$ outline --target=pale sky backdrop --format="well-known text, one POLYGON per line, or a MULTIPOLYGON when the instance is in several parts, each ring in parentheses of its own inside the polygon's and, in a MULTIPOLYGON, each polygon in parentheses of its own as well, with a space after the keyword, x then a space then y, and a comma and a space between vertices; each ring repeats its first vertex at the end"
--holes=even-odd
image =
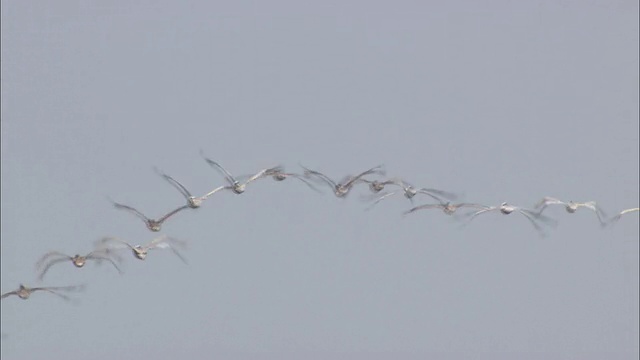
MULTIPOLYGON (((108 196, 155 216, 184 203, 179 193, 152 171, 154 165, 180 180, 195 193, 206 193, 224 180, 198 156, 199 148, 233 172, 241 175, 279 164, 298 172, 298 162, 337 178, 384 163, 389 176, 401 176, 415 184, 463 193, 466 200, 492 205, 505 201, 527 207, 546 195, 577 201, 596 200, 610 215, 639 203, 639 1, 113 1, 2 1, 1 292, 37 283, 34 264, 47 250, 87 253, 98 238, 111 234, 140 244, 155 237, 138 219, 109 205, 108 196)), ((108 266, 57 264, 45 277, 44 285, 88 284, 72 304, 40 292, 25 302, 14 296, 1 301, 2 359, 90 359, 331 358, 505 358, 638 359, 638 214, 630 214, 612 228, 602 229, 588 209, 571 215, 557 207, 548 212, 560 225, 542 239, 522 215, 483 214, 464 229, 440 211, 422 212, 402 218, 411 203, 402 197, 387 199, 368 213, 359 187, 346 200, 314 192, 294 179, 279 183, 269 179, 250 184, 245 194, 218 193, 199 210, 181 213, 166 223, 161 233, 189 241, 188 266, 164 250, 152 254, 143 262, 127 256, 122 276, 108 266)))

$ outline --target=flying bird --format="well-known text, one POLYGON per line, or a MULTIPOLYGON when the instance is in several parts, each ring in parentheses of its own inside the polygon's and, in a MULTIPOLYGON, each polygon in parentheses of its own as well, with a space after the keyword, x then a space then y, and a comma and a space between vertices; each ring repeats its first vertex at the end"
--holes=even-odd
POLYGON ((558 224, 555 220, 548 217, 532 210, 523 208, 516 206, 511 205, 506 202, 502 202, 499 206, 490 206, 470 214, 469 222, 474 218, 479 215, 485 213, 494 211, 498 211, 504 215, 508 215, 514 212, 517 212, 525 216, 539 233, 544 236, 546 235, 543 229, 538 223, 538 221, 542 222, 548 225, 555 227, 558 224))
POLYGON ((315 186, 305 179, 302 175, 294 173, 285 172, 283 166, 278 166, 267 169, 264 174, 265 177, 271 176, 275 181, 283 181, 286 179, 291 177, 299 180, 307 185, 308 187, 317 192, 320 192, 315 186))
POLYGON ((81 255, 77 254, 72 256, 56 251, 50 251, 43 255, 36 264, 36 268, 41 270, 38 279, 42 280, 47 271, 55 264, 70 261, 75 267, 80 268, 84 267, 84 266, 88 260, 93 260, 99 263, 103 261, 107 261, 113 265, 120 274, 122 271, 109 255, 107 249, 101 248, 103 249, 97 249, 85 255, 81 255))
POLYGON ((268 169, 261 170, 243 183, 242 183, 228 171, 218 163, 210 159, 205 156, 203 151, 200 149, 200 154, 209 165, 221 173, 225 178, 230 185, 224 188, 229 189, 235 193, 240 194, 244 193, 248 184, 260 178, 265 176, 265 174, 268 169))
POLYGON ((363 182, 369 184, 369 188, 372 193, 377 193, 381 192, 387 185, 395 184, 396 186, 401 180, 395 178, 382 181, 377 180, 373 180, 363 179, 362 178, 357 181, 359 182, 363 182))
POLYGON ((368 208, 369 210, 381 201, 393 195, 401 193, 412 202, 414 197, 418 194, 423 194, 428 196, 440 203, 445 203, 444 199, 453 200, 457 200, 457 195, 446 191, 429 188, 417 188, 405 181, 400 179, 398 179, 390 184, 400 186, 400 189, 389 192, 377 197, 374 201, 368 208))
POLYGON ((344 198, 358 181, 363 177, 367 175, 377 174, 384 175, 384 171, 381 165, 371 168, 355 176, 347 176, 337 183, 324 174, 317 171, 312 170, 300 165, 304 170, 304 175, 307 179, 313 177, 327 184, 333 190, 336 197, 344 198))
POLYGON ((607 222, 606 221, 606 215, 602 208, 598 206, 595 201, 581 202, 577 202, 571 201, 565 202, 555 198, 551 197, 545 196, 540 202, 535 205, 534 209, 536 209, 538 214, 540 214, 550 205, 560 205, 564 206, 566 211, 572 214, 576 212, 580 208, 585 208, 590 210, 594 212, 597 216, 601 226, 605 226, 607 222))
POLYGON ((414 207, 404 212, 405 215, 409 214, 419 210, 428 209, 441 209, 445 214, 449 215, 453 215, 458 209, 468 207, 466 208, 487 209, 490 207, 484 205, 469 203, 460 203, 454 204, 447 202, 448 203, 431 204, 427 204, 414 207))
POLYGON ((110 199, 115 208, 127 211, 141 219, 145 224, 150 231, 156 232, 160 231, 162 225, 167 219, 181 211, 191 207, 188 205, 184 205, 177 208, 171 211, 158 219, 151 219, 146 216, 136 209, 130 206, 118 203, 110 199))
POLYGON ((38 287, 30 288, 20 284, 17 290, 12 291, 2 294, 0 298, 4 299, 12 295, 16 295, 21 299, 25 300, 29 298, 33 292, 40 291, 45 291, 51 293, 60 297, 65 300, 69 301, 71 299, 66 295, 59 293, 62 291, 66 292, 79 291, 84 289, 84 285, 73 286, 51 287, 38 287))
POLYGON ((106 237, 100 240, 99 241, 98 246, 103 246, 110 250, 130 249, 135 257, 141 260, 145 260, 150 250, 157 249, 167 249, 182 260, 186 265, 187 261, 175 247, 186 249, 187 245, 188 244, 184 241, 163 235, 152 240, 148 243, 143 245, 134 245, 126 241, 113 237, 106 237))
POLYGON ((206 199, 217 192, 221 190, 225 189, 225 186, 221 186, 202 196, 198 197, 193 196, 186 187, 172 177, 166 174, 154 166, 154 170, 181 193, 186 200, 189 208, 195 209, 199 208, 206 199))

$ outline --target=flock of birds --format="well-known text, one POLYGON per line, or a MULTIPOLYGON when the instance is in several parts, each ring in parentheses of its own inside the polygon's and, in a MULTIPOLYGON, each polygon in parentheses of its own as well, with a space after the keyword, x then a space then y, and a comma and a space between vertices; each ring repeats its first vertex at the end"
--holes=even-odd
MULTIPOLYGON (((522 214, 541 235, 545 236, 545 227, 553 227, 557 224, 555 220, 543 214, 548 207, 556 205, 564 207, 567 212, 572 214, 582 208, 594 212, 602 228, 610 226, 626 214, 640 211, 638 207, 622 210, 610 218, 595 201, 578 202, 561 200, 546 196, 530 208, 515 206, 505 202, 498 205, 487 205, 465 202, 455 202, 459 197, 456 193, 430 188, 418 188, 401 178, 385 178, 386 173, 381 165, 373 167, 354 176, 348 175, 338 182, 322 173, 300 165, 302 173, 286 172, 282 166, 262 169, 253 175, 245 176, 235 176, 219 164, 206 156, 201 149, 200 154, 206 162, 223 176, 227 184, 219 186, 202 196, 194 196, 182 183, 158 169, 154 168, 157 173, 183 195, 186 203, 156 219, 150 218, 134 207, 109 200, 116 209, 123 210, 140 219, 150 232, 159 232, 165 222, 177 214, 189 209, 196 210, 207 200, 217 192, 228 191, 238 195, 243 194, 250 183, 270 177, 276 181, 283 181, 289 178, 297 179, 314 191, 321 192, 318 186, 328 186, 337 198, 344 198, 357 186, 367 186, 370 194, 364 198, 371 201, 369 209, 385 199, 395 195, 403 196, 413 202, 417 195, 430 197, 431 203, 415 206, 404 212, 405 215, 423 210, 438 209, 449 215, 453 216, 467 224, 479 215, 491 212, 499 212, 506 215, 516 212, 522 214), (464 213, 458 213, 463 209, 469 209, 464 213)), ((160 249, 170 250, 186 264, 186 260, 179 251, 187 248, 187 243, 176 238, 160 235, 144 245, 134 244, 115 237, 104 237, 96 242, 93 250, 84 255, 77 254, 73 256, 56 251, 51 251, 43 255, 36 264, 38 271, 38 280, 42 281, 45 275, 54 265, 71 262, 76 268, 81 268, 89 261, 109 263, 117 272, 122 273, 118 264, 123 261, 122 251, 130 251, 136 259, 143 260, 147 257, 149 251, 160 249)), ((33 292, 40 291, 48 292, 66 300, 71 300, 65 293, 83 290, 85 285, 63 286, 30 287, 20 284, 18 289, 1 294, 3 300, 13 295, 26 300, 33 292)))

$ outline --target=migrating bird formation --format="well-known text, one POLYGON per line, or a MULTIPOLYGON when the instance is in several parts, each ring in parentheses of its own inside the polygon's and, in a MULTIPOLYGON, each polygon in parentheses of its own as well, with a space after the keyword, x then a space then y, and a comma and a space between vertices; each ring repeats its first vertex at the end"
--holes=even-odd
MULTIPOLYGON (((219 186, 199 197, 194 196, 184 185, 171 176, 154 167, 156 173, 182 194, 187 202, 156 219, 151 219, 134 207, 109 200, 116 209, 123 210, 139 218, 151 232, 158 232, 169 219, 187 209, 197 210, 216 193, 226 190, 238 195, 243 194, 250 183, 269 177, 276 181, 283 181, 289 178, 297 179, 316 192, 320 192, 317 186, 328 186, 336 197, 343 199, 357 186, 361 185, 369 189, 369 195, 365 199, 373 201, 369 208, 396 194, 401 194, 413 204, 417 195, 424 195, 430 198, 432 202, 410 208, 404 215, 427 209, 437 209, 467 224, 479 215, 491 212, 499 212, 506 215, 516 212, 522 214, 541 235, 546 235, 545 227, 555 227, 556 221, 543 213, 550 205, 562 205, 568 213, 572 214, 583 208, 595 213, 602 228, 618 222, 623 215, 640 211, 639 207, 622 210, 612 217, 608 217, 601 207, 593 201, 580 202, 564 201, 551 197, 545 196, 531 208, 515 206, 505 202, 493 206, 467 202, 451 203, 460 197, 452 192, 430 188, 416 187, 399 177, 385 178, 386 172, 381 165, 375 166, 356 175, 348 175, 338 182, 323 173, 301 165, 302 173, 285 172, 281 165, 260 170, 252 175, 236 177, 218 163, 205 156, 201 149, 200 154, 206 163, 222 175, 227 184, 219 186), (396 187, 392 191, 383 192, 387 187, 396 187), (464 209, 470 209, 466 213, 458 215, 464 209)), ((186 259, 177 249, 186 249, 187 245, 185 241, 161 234, 144 245, 136 244, 114 237, 104 237, 96 242, 93 250, 85 255, 77 254, 73 256, 57 251, 48 251, 37 261, 38 280, 42 281, 45 275, 53 265, 69 261, 77 268, 82 268, 90 259, 97 264, 108 261, 119 273, 123 273, 118 265, 122 260, 121 251, 130 251, 138 260, 145 260, 151 250, 169 250, 186 264, 186 259)), ((56 295, 66 301, 71 299, 61 292, 71 292, 83 290, 85 285, 35 287, 31 288, 20 284, 18 289, 1 294, 2 299, 15 295, 24 300, 28 299, 34 291, 43 291, 56 295)))

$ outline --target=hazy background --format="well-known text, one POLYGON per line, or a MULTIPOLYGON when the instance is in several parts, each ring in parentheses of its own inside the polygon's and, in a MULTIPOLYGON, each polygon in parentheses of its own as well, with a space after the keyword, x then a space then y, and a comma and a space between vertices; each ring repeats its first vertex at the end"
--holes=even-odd
MULTIPOLYGON (((23 284, 36 285, 35 261, 48 250, 85 254, 97 238, 112 234, 140 244, 154 237, 137 218, 111 208, 106 195, 156 217, 184 202, 179 193, 151 170, 155 164, 200 195, 223 183, 223 179, 198 156, 200 148, 237 175, 280 164, 298 172, 298 162, 337 178, 380 164, 417 185, 464 192, 467 200, 493 205, 505 201, 528 207, 546 195, 577 201, 596 200, 611 214, 639 204, 639 36, 638 1, 393 1, 122 1, 2 1, 2 179, 1 269, 2 293, 23 284)), ((76 305, 39 292, 26 302, 14 297, 2 300, 2 359, 63 359, 67 358, 120 359, 236 358, 259 352, 265 358, 336 357, 357 358, 433 355, 452 358, 564 358, 638 358, 638 214, 630 214, 611 229, 601 229, 593 213, 584 210, 570 216, 560 207, 549 211, 560 223, 548 238, 540 238, 523 216, 482 215, 464 230, 441 212, 421 212, 402 218, 410 202, 401 198, 389 199, 367 213, 358 188, 347 200, 316 193, 294 180, 277 183, 269 179, 252 184, 245 194, 218 193, 198 211, 183 212, 165 224, 162 233, 190 241, 187 267, 168 252, 152 253, 144 263, 129 257, 122 276, 108 266, 59 264, 48 272, 44 285, 89 284, 76 305)))

